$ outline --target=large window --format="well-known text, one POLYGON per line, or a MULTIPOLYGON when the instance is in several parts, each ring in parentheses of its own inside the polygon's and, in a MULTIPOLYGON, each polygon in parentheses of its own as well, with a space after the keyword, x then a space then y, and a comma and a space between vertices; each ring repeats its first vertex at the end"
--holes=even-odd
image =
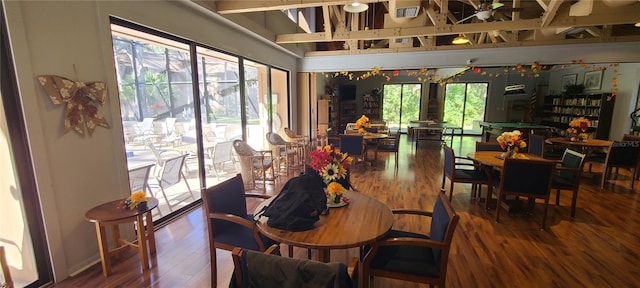
POLYGON ((383 101, 382 110, 383 108, 382 118, 390 129, 402 132, 406 132, 411 120, 419 120, 420 97, 422 88, 422 84, 385 84, 383 87, 383 101))
POLYGON ((268 66, 233 55, 119 20, 113 19, 112 31, 114 55, 117 72, 122 121, 131 185, 139 189, 134 182, 147 181, 149 187, 148 192, 160 200, 159 209, 154 210, 160 217, 183 211, 200 198, 199 187, 209 187, 239 173, 230 150, 225 161, 219 159, 222 147, 229 147, 227 143, 239 139, 244 139, 257 150, 265 149, 265 134, 274 126, 288 125, 288 73, 268 66), (144 166, 152 166, 148 179, 137 179, 133 172, 144 166), (169 166, 169 158, 184 157, 184 163, 177 168, 169 166))
POLYGON ((463 128, 462 134, 480 134, 479 125, 473 125, 479 121, 483 121, 484 117, 488 87, 488 83, 448 83, 445 88, 445 95, 443 120, 453 126, 463 128))

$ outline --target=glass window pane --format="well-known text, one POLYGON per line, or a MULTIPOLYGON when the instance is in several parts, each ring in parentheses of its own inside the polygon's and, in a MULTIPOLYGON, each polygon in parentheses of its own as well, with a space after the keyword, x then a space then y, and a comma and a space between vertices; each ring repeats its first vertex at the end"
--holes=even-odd
POLYGON ((247 141, 254 149, 261 150, 265 150, 270 149, 266 140, 266 133, 269 132, 269 125, 271 121, 269 114, 268 97, 267 66, 250 61, 244 60, 245 91, 245 106, 247 123, 246 130, 247 141))

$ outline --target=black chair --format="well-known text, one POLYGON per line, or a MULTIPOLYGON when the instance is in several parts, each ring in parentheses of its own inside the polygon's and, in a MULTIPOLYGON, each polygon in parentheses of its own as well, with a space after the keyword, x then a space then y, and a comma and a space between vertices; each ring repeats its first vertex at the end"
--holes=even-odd
POLYGON ((401 135, 398 131, 393 138, 382 139, 378 141, 375 152, 375 159, 377 164, 378 154, 378 152, 383 152, 394 153, 395 155, 395 167, 398 168, 399 151, 398 153, 399 148, 400 136, 401 135))
POLYGON ((528 145, 527 143, 528 149, 528 153, 534 155, 541 157, 544 157, 544 140, 545 142, 544 136, 541 135, 529 134, 528 145))
MULTIPOLYGON (((603 175, 601 181, 601 188, 604 188, 605 181, 610 177, 612 168, 626 168, 631 171, 631 182, 630 187, 632 190, 637 176, 638 158, 640 155, 640 142, 634 141, 613 141, 604 160, 603 175)), ((594 158, 593 161, 600 161, 601 158, 594 158)), ((615 174, 619 174, 617 169, 615 174)))
POLYGON ((503 150, 499 143, 497 142, 476 142, 476 147, 475 151, 503 151, 503 150))
POLYGON ((579 153, 570 149, 566 149, 559 167, 556 167, 556 173, 552 180, 551 188, 556 190, 556 206, 559 206, 560 190, 572 190, 571 217, 575 217, 576 204, 578 195, 580 179, 584 166, 585 154, 579 153))
POLYGON ((217 282, 216 248, 222 249, 230 251, 235 247, 241 247, 245 249, 263 251, 276 242, 261 235, 255 227, 253 219, 253 215, 247 212, 246 203, 246 198, 251 197, 264 199, 268 199, 270 195, 245 193, 242 175, 238 174, 237 175, 214 186, 203 190, 202 195, 209 235, 209 243, 211 267, 211 283, 214 287, 217 282))
POLYGON ((279 247, 274 244, 263 253, 237 247, 232 250, 232 255, 234 266, 234 270, 229 288, 258 287, 356 287, 358 274, 358 259, 354 256, 347 266, 341 263, 326 263, 304 259, 295 259, 280 256, 279 247))
POLYGON ((456 157, 454 151, 446 143, 444 146, 444 169, 441 189, 444 193, 446 179, 448 178, 450 182, 449 201, 451 201, 455 183, 471 183, 472 187, 471 198, 475 198, 478 186, 483 184, 490 185, 488 175, 483 168, 472 162, 472 159, 464 157, 456 157), (473 169, 468 169, 458 168, 459 167, 468 167, 473 169), (461 162, 463 161, 470 161, 468 162, 461 162))
POLYGON ((365 149, 363 136, 358 134, 348 135, 342 134, 344 135, 340 135, 340 152, 345 153, 352 157, 356 160, 361 156, 363 161, 366 160, 366 153, 365 149))
POLYGON ((540 198, 544 199, 544 209, 541 229, 545 229, 548 204, 552 180, 551 180, 554 173, 556 163, 552 161, 508 158, 504 160, 504 164, 500 178, 493 184, 497 189, 498 193, 496 211, 496 222, 499 222, 499 218, 501 210, 501 203, 507 195, 523 196, 531 199, 530 204, 534 203, 535 198, 540 198))
POLYGON ((564 154, 564 150, 562 150, 562 153, 557 152, 557 148, 560 146, 548 145, 546 141, 545 136, 537 134, 529 134, 529 137, 527 145, 528 147, 528 153, 531 154, 548 159, 556 160, 560 160, 564 154))
POLYGON ((439 192, 434 205, 433 212, 402 209, 393 210, 393 214, 409 214, 430 217, 430 234, 427 235, 405 231, 391 230, 384 239, 373 244, 365 255, 362 264, 363 274, 361 287, 368 288, 370 277, 376 276, 429 284, 444 287, 446 283, 446 277, 449 253, 455 229, 459 220, 458 216, 444 194, 439 192))

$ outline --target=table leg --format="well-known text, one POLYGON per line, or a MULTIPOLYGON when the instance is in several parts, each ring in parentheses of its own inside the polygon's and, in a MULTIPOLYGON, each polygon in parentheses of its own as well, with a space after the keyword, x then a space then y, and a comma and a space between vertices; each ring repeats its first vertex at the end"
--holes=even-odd
POLYGON ((317 249, 317 253, 316 254, 317 260, 321 262, 328 263, 330 262, 330 250, 328 249, 317 249))
POLYGON ((143 268, 143 271, 149 269, 149 265, 147 251, 146 233, 144 227, 143 216, 145 215, 141 214, 137 216, 137 226, 138 244, 138 248, 140 256, 140 260, 143 268))
POLYGON ((156 250, 155 236, 154 232, 154 228, 151 211, 147 211, 145 218, 147 223, 147 236, 149 243, 149 252, 153 254, 155 254, 156 250))
POLYGON ((105 277, 111 275, 111 265, 108 245, 105 227, 96 222, 95 224, 100 254, 103 273, 105 277))

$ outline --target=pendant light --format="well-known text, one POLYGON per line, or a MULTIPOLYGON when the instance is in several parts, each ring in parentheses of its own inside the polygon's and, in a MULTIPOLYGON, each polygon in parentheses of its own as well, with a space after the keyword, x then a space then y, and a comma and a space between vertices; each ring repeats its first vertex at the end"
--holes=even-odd
POLYGON ((368 9, 368 5, 366 4, 361 3, 357 1, 354 1, 350 3, 345 5, 344 8, 345 11, 351 13, 358 13, 366 11, 368 9))

